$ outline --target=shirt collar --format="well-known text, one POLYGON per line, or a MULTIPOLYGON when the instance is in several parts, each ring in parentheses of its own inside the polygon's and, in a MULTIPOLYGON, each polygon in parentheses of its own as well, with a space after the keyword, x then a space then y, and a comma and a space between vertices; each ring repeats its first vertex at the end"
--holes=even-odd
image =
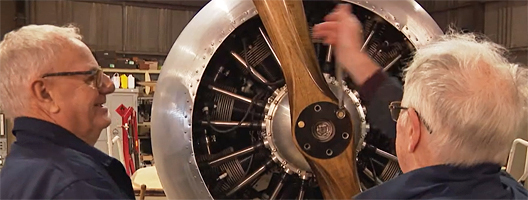
POLYGON ((13 134, 17 137, 17 141, 23 143, 28 141, 41 140, 43 139, 60 146, 72 149, 90 156, 95 160, 106 166, 109 166, 113 159, 113 158, 85 142, 66 129, 56 124, 46 121, 29 117, 18 117, 14 119, 13 134))

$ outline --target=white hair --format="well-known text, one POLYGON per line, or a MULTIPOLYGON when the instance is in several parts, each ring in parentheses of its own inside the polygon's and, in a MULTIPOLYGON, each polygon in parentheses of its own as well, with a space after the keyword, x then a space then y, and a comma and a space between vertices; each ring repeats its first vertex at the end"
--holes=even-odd
POLYGON ((506 160, 512 142, 521 130, 526 129, 527 81, 527 74, 526 70, 510 63, 504 56, 507 51, 504 47, 486 40, 477 38, 475 34, 461 34, 452 32, 441 37, 436 41, 417 50, 411 64, 405 71, 405 78, 403 106, 413 107, 430 127, 432 131, 431 135, 430 147, 436 159, 445 164, 469 166, 481 163, 490 163, 503 164, 506 160))
POLYGON ((0 106, 7 116, 14 117, 22 115, 28 109, 29 103, 30 92, 29 88, 32 80, 43 74, 51 71, 58 62, 59 58, 72 39, 82 40, 82 38, 77 28, 71 25, 63 27, 48 25, 29 25, 6 34, 2 42, 0 42, 0 106))

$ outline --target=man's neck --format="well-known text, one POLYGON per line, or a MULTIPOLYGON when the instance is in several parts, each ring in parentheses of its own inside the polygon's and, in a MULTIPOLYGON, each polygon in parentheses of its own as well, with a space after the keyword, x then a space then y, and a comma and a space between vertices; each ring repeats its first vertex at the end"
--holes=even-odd
POLYGON ((89 145, 93 146, 96 144, 92 142, 87 140, 87 139, 82 137, 82 135, 89 135, 87 134, 77 134, 73 129, 73 127, 69 127, 64 125, 64 123, 60 123, 59 121, 52 117, 48 114, 44 112, 25 112, 27 113, 20 115, 23 116, 29 117, 45 121, 58 125, 67 130, 74 135, 85 142, 89 145))
POLYGON ((429 151, 425 152, 421 151, 423 152, 417 153, 412 157, 410 161, 407 161, 409 167, 407 168, 408 172, 411 171, 421 168, 438 165, 443 164, 443 163, 439 161, 433 153, 427 152, 429 151))

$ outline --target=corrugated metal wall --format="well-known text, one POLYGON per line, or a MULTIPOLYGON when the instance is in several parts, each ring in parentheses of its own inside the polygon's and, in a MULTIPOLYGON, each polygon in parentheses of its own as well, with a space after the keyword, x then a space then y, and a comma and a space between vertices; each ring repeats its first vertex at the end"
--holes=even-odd
POLYGON ((79 27, 84 38, 85 43, 93 50, 115 50, 121 52, 153 54, 167 54, 180 33, 196 12, 195 11, 173 10, 157 8, 151 8, 109 4, 71 1, 35 1, 30 3, 31 12, 30 22, 36 24, 46 24, 63 25, 72 23, 79 27))
POLYGON ((435 20, 444 30, 451 25, 453 25, 457 27, 474 31, 475 30, 480 31, 481 27, 478 27, 479 23, 474 23, 480 20, 477 12, 478 9, 475 8, 475 1, 458 1, 454 0, 450 1, 439 1, 421 0, 420 3, 430 14, 435 20))
POLYGON ((11 0, 6 1, 2 0, 1 2, 0 0, 0 14, 1 12, 0 21, 0 39, 3 39, 4 34, 5 34, 12 30, 16 28, 16 22, 14 18, 15 18, 16 14, 16 8, 15 1, 11 0))
POLYGON ((528 17, 527 13, 528 9, 528 1, 508 1, 506 2, 495 2, 487 3, 485 9, 485 19, 486 24, 485 29, 485 34, 498 43, 503 45, 511 49, 513 55, 517 57, 517 61, 527 64, 528 62, 528 33, 527 35, 528 27, 528 17))
POLYGON ((458 28, 462 28, 471 31, 481 32, 488 36, 493 41, 510 48, 512 55, 512 59, 517 62, 528 64, 528 34, 525 33, 528 31, 528 1, 522 0, 498 1, 453 0, 441 1, 419 0, 418 2, 424 7, 445 31, 449 25, 453 25, 458 28))

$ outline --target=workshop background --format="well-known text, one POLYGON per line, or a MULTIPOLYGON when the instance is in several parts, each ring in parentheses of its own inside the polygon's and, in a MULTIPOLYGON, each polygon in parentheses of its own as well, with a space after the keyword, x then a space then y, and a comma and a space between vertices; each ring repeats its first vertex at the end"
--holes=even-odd
MULTIPOLYGON (((137 140, 130 140, 128 146, 139 151, 133 156, 134 164, 128 167, 133 171, 152 169, 154 162, 150 142, 150 112, 156 81, 168 52, 183 29, 192 18, 208 0, 115 0, 111 0, 29 1, 0 0, 0 36, 12 30, 28 24, 46 24, 63 25, 72 23, 79 27, 86 43, 91 49, 106 73, 115 79, 120 88, 113 94, 109 96, 107 105, 111 111, 121 109, 112 113, 112 125, 103 131, 96 147, 122 160, 127 159, 120 153, 127 144, 115 140, 120 140, 121 132, 130 129, 137 131, 137 140), (137 116, 135 120, 133 115, 127 115, 126 110, 137 116), (122 112, 123 117, 117 112, 122 112)), ((492 40, 509 48, 511 52, 511 60, 528 66, 528 0, 497 1, 493 0, 458 0, 443 1, 421 0, 418 1, 435 20, 444 31, 451 25, 467 31, 484 33, 492 40)), ((2 124, 0 138, 0 168, 14 138, 10 132, 11 121, 0 114, 2 124)), ((523 172, 521 167, 513 170, 513 175, 519 175, 523 172)), ((520 157, 525 156, 525 150, 519 149, 520 157)), ((528 133, 519 137, 528 140, 528 133)), ((154 171, 146 174, 150 176, 154 171)), ((160 184, 155 181, 153 185, 160 184)))

